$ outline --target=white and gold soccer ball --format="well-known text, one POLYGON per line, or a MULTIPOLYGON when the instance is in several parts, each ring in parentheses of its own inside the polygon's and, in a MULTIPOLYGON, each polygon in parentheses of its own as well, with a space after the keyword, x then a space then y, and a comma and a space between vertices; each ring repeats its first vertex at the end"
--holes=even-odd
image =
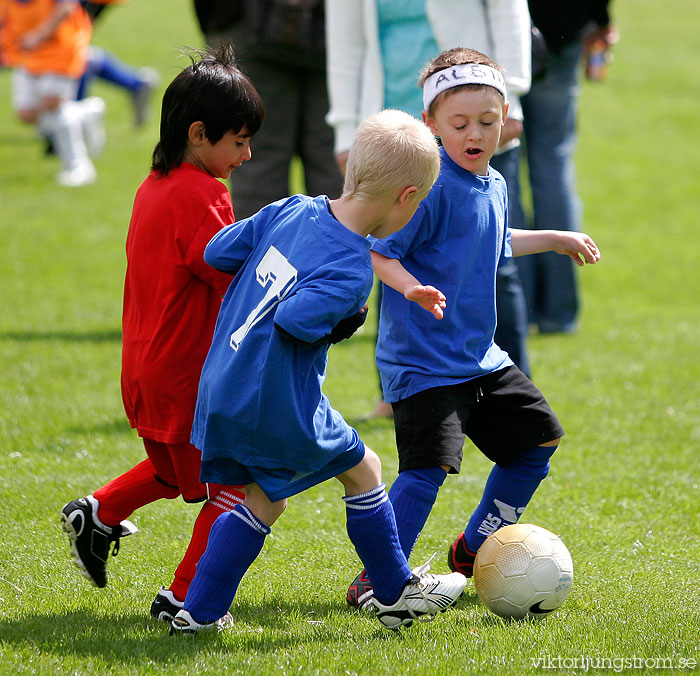
POLYGON ((567 597, 573 584, 573 563, 569 551, 559 537, 550 531, 532 524, 512 524, 499 529, 486 539, 479 549, 474 563, 474 584, 480 599, 492 612, 501 617, 519 619, 527 617, 543 617, 557 609, 567 597))

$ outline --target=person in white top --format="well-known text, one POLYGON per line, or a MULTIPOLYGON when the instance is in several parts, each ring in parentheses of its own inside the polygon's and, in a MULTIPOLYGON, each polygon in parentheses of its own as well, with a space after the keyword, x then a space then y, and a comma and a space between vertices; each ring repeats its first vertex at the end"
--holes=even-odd
MULTIPOLYGON (((345 153, 350 148, 355 131, 363 119, 384 107, 384 71, 381 52, 377 11, 377 0, 326 0, 326 25, 327 65, 330 105, 327 121, 335 130, 335 154, 345 153)), ((519 97, 530 90, 530 17, 526 0, 425 0, 425 11, 439 51, 458 46, 466 46, 486 53, 503 65, 510 104, 509 120, 523 121, 519 97)))

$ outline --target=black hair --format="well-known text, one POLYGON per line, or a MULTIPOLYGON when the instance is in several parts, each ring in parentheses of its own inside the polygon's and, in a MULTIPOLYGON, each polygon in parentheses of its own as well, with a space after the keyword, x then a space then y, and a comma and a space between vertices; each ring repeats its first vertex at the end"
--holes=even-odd
POLYGON ((230 130, 237 134, 244 128, 246 136, 251 137, 260 129, 264 116, 264 107, 260 96, 247 76, 236 67, 231 43, 223 43, 215 53, 191 50, 199 59, 189 53, 192 64, 181 72, 169 85, 163 97, 160 127, 160 139, 153 152, 152 169, 164 175, 181 164, 186 146, 189 128, 193 122, 200 121, 204 123, 206 139, 214 145, 230 130))

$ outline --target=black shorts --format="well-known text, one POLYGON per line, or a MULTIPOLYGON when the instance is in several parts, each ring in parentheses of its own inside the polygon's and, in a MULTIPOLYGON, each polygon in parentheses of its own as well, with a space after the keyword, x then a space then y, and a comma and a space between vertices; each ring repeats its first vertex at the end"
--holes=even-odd
POLYGON ((504 466, 511 463, 525 451, 563 436, 564 431, 557 417, 540 391, 515 365, 460 384, 430 388, 393 404, 394 420, 399 458, 399 471, 444 465, 451 467, 450 473, 458 473, 462 460, 465 437, 469 437, 481 452, 498 465, 504 466))

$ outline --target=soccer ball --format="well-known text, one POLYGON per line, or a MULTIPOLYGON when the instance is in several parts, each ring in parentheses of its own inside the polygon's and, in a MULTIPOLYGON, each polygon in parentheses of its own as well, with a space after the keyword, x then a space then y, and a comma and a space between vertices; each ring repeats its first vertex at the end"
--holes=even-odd
POLYGON ((543 617, 557 609, 569 594, 573 581, 573 563, 569 551, 558 536, 543 528, 530 524, 513 524, 501 528, 488 537, 478 550, 474 565, 474 581, 476 590, 483 603, 495 614, 505 618, 543 617))

